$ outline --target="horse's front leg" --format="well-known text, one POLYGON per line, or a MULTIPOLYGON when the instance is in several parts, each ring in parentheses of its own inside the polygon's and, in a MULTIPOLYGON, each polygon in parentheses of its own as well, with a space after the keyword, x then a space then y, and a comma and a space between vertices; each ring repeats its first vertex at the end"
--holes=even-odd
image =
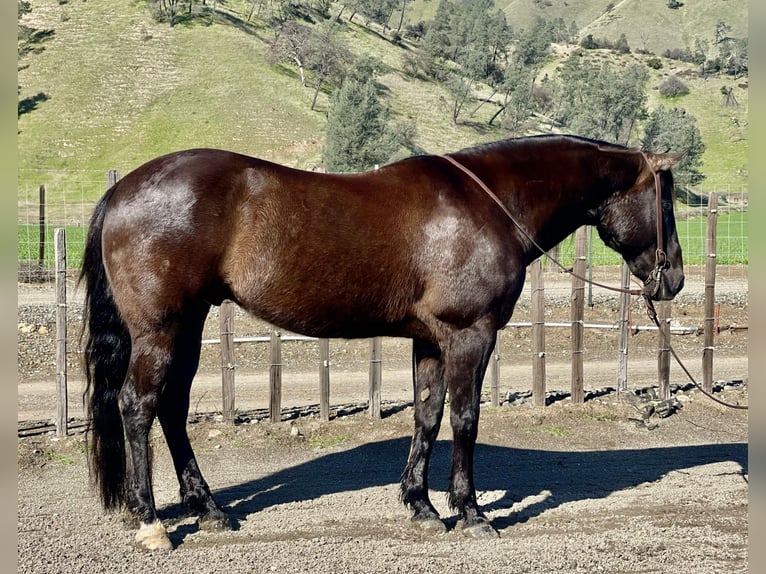
POLYGON ((461 514, 461 526, 466 535, 477 538, 497 537, 498 535, 478 506, 476 498, 473 469, 475 445, 478 433, 481 387, 486 368, 496 339, 496 330, 489 328, 474 327, 465 330, 453 338, 446 366, 446 374, 450 396, 450 420, 453 433, 453 445, 451 475, 449 491, 449 505, 461 514))
POLYGON ((446 528, 428 497, 428 471, 431 453, 438 433, 443 414, 446 389, 441 351, 431 343, 416 340, 413 345, 414 361, 414 414, 415 426, 408 461, 401 480, 401 500, 413 511, 412 522, 425 529, 446 532, 446 528))

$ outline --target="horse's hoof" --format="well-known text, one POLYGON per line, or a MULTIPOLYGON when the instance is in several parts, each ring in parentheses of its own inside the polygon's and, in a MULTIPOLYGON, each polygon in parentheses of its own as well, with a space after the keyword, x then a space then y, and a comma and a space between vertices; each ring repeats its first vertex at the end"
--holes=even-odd
POLYGON ((447 527, 441 519, 434 517, 427 518, 411 518, 411 524, 417 528, 426 532, 438 534, 444 533, 447 531, 447 527))
MULTIPOLYGON (((499 533, 486 521, 481 521, 470 526, 462 525, 462 531, 465 536, 474 539, 493 539, 499 537, 499 533)), ((461 525, 462 521, 458 524, 461 525)))
POLYGON ((151 551, 169 551, 174 548, 167 535, 167 531, 160 521, 149 524, 142 523, 135 537, 136 543, 141 547, 151 551))
POLYGON ((200 530, 212 532, 231 530, 232 526, 229 517, 224 514, 219 516, 204 518, 200 517, 198 520, 198 526, 200 530))

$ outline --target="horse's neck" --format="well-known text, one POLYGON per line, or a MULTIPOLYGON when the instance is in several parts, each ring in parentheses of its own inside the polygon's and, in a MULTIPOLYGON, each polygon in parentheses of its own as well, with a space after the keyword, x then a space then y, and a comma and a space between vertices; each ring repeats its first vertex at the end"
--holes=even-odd
MULTIPOLYGON (((635 181, 637 174, 633 168, 626 170, 623 164, 625 156, 612 156, 603 152, 590 162, 580 159, 568 167, 560 160, 543 158, 538 165, 529 166, 522 180, 512 173, 508 173, 508 181, 515 182, 511 185, 502 185, 501 180, 497 180, 501 198, 512 212, 518 214, 518 222, 540 247, 548 251, 584 224, 595 224, 599 206, 617 192, 629 189, 635 181), (615 169, 604 169, 604 160, 616 162, 615 169)), ((530 252, 532 259, 539 254, 538 247, 534 245, 530 252)))

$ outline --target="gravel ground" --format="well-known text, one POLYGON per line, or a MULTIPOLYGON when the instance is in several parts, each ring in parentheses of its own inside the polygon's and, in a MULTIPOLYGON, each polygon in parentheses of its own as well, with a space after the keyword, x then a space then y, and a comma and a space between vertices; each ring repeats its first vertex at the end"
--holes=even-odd
MULTIPOLYGON (((747 416, 744 412, 726 410, 691 393, 680 413, 658 421, 650 431, 633 409, 607 396, 578 407, 562 404, 543 409, 483 408, 476 467, 479 500, 501 537, 491 541, 468 540, 455 527, 456 518, 446 507, 444 494, 449 468, 449 431, 443 429, 432 460, 432 499, 449 526, 448 533, 439 535, 414 530, 398 500, 398 478, 407 456, 412 408, 389 405, 382 420, 371 420, 363 413, 345 415, 323 424, 312 416, 277 424, 261 422, 231 426, 210 420, 189 425, 200 463, 219 500, 229 511, 236 530, 224 533, 201 532, 180 509, 169 456, 155 431, 155 490, 157 502, 175 548, 170 554, 154 555, 136 548, 119 515, 104 515, 89 488, 81 434, 55 442, 51 436, 32 437, 19 441, 18 526, 19 572, 138 572, 142 571, 211 572, 446 572, 691 572, 701 574, 748 572, 748 509, 747 416)), ((728 400, 748 401, 745 386, 722 392, 728 400)))
MULTIPOLYGON (((476 458, 476 478, 479 500, 501 537, 488 542, 463 537, 444 499, 449 471, 450 433, 446 422, 433 455, 431 473, 432 499, 449 526, 445 535, 414 530, 398 498, 398 479, 406 460, 412 424, 407 343, 387 341, 383 350, 393 369, 384 376, 384 418, 374 421, 365 413, 366 383, 366 343, 333 343, 332 420, 322 424, 315 415, 316 377, 308 351, 285 350, 285 358, 296 367, 285 382, 285 421, 273 425, 263 418, 266 398, 259 369, 259 350, 249 346, 238 351, 237 400, 241 410, 237 425, 224 424, 216 414, 215 388, 220 392, 220 359, 214 346, 209 349, 196 384, 189 430, 202 469, 218 500, 232 516, 233 532, 204 533, 181 510, 169 455, 157 427, 153 430, 155 498, 175 548, 169 554, 151 554, 136 547, 119 514, 104 514, 88 484, 84 437, 78 430, 62 440, 45 430, 18 439, 18 571, 31 573, 172 571, 181 572, 445 572, 689 572, 693 573, 748 572, 748 411, 726 409, 706 399, 675 376, 677 409, 666 418, 601 386, 614 378, 614 334, 589 335, 587 365, 589 398, 584 405, 572 405, 558 389, 569 374, 565 360, 558 367, 554 351, 549 366, 552 406, 533 409, 527 399, 528 376, 512 358, 530 350, 522 330, 502 334, 501 396, 518 399, 495 409, 484 402, 476 458)), ((47 422, 55 411, 51 382, 55 377, 55 362, 51 363, 53 315, 50 287, 19 285, 19 429, 47 422)), ((722 331, 716 349, 717 397, 747 405, 747 329, 722 331)), ((656 335, 641 334, 631 338, 631 387, 641 387, 656 381, 656 335), (649 376, 638 367, 642 359, 649 364, 649 376)), ((722 326, 747 326, 747 291, 718 289, 722 326)), ((674 314, 682 324, 701 324, 699 290, 691 289, 673 304, 674 314)), ((550 320, 565 318, 566 286, 551 290, 550 320)), ((673 339, 683 354, 699 354, 703 338, 692 335, 673 339)), ((614 320, 613 306, 606 294, 591 312, 594 321, 614 320)), ((566 334, 552 334, 545 339, 551 350, 568 345, 566 334)), ((258 332, 265 327, 236 316, 244 335, 258 332)), ((70 336, 79 324, 75 301, 70 307, 70 336)), ((523 320, 528 310, 522 299, 514 320, 523 320)), ((72 375, 73 408, 81 389, 72 375)), ((215 336, 217 319, 213 317, 207 335, 215 336)))

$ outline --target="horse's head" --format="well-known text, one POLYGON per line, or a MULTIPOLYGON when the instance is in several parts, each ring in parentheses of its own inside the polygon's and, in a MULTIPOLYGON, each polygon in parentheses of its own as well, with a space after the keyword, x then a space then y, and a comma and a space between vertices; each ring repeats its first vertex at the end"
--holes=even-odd
POLYGON ((643 292, 653 300, 671 300, 684 286, 684 277, 681 247, 678 240, 674 212, 673 176, 669 169, 686 154, 657 154, 643 152, 644 166, 632 187, 609 198, 602 206, 598 226, 599 234, 605 243, 620 253, 628 265, 631 273, 644 282, 643 292), (655 189, 659 183, 660 188, 659 195, 655 189))

